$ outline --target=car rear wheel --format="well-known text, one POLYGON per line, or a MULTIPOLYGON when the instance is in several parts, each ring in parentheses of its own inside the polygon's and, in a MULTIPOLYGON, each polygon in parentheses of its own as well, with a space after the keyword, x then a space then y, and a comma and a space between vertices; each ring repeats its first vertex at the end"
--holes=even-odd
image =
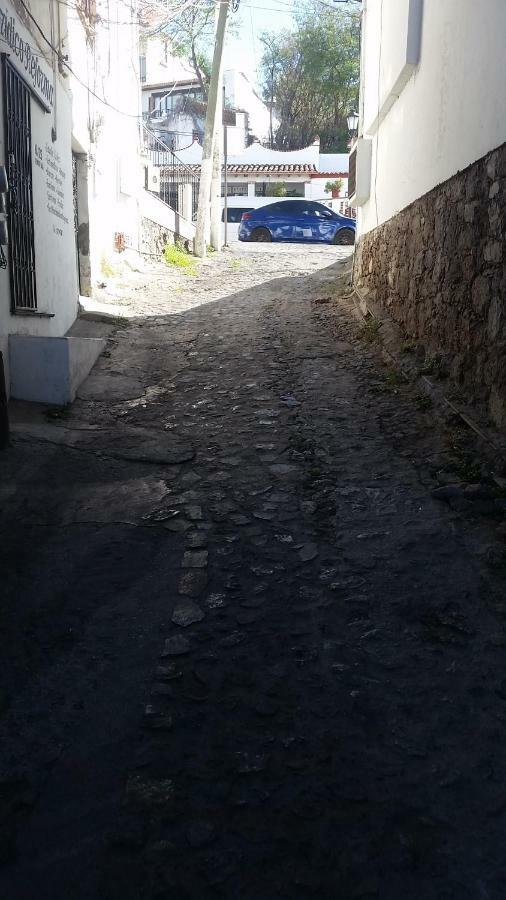
POLYGON ((334 238, 334 244, 339 245, 353 245, 355 242, 355 233, 353 229, 349 228, 341 228, 336 234, 334 238))
POLYGON ((267 228, 262 227, 258 227, 253 230, 251 234, 251 241, 258 242, 272 242, 272 236, 270 232, 267 228))

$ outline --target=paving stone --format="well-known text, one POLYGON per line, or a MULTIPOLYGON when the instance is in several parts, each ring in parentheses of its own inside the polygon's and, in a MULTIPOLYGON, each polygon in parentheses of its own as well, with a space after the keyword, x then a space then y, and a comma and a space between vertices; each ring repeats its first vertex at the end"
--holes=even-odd
POLYGON ((202 549, 207 547, 208 541, 207 535, 203 532, 197 531, 192 531, 186 535, 185 542, 185 546, 190 549, 202 549))
POLYGON ((165 807, 173 802, 175 791, 174 782, 170 779, 158 779, 139 774, 131 774, 128 779, 126 789, 127 802, 137 805, 149 807, 165 807))
POLYGON ((204 619, 205 615, 199 606, 194 602, 190 600, 185 600, 177 603, 171 618, 173 623, 182 627, 187 627, 204 619))
POLYGON ((188 519, 193 522, 196 521, 201 521, 203 518, 203 511, 201 506, 195 505, 191 505, 186 507, 185 508, 185 512, 188 519))
POLYGON ((299 470, 296 466, 284 463, 277 463, 269 466, 269 470, 275 477, 280 478, 289 478, 293 477, 297 474, 299 470))
POLYGON ((171 731, 173 726, 172 716, 164 711, 159 710, 151 704, 148 704, 145 709, 145 724, 150 730, 157 731, 171 731))
POLYGON ((159 681, 168 681, 177 680, 181 678, 183 674, 181 670, 177 668, 176 664, 172 663, 166 663, 166 664, 157 666, 155 672, 156 676, 159 681))
POLYGON ((161 655, 162 657, 171 656, 179 656, 188 654, 192 648, 187 638, 181 635, 175 635, 165 640, 164 650, 161 655))
POLYGON ((163 527, 167 530, 176 533, 184 533, 192 527, 192 523, 185 519, 179 518, 174 519, 176 520, 167 521, 163 521, 163 527))
POLYGON ((225 594, 217 592, 209 594, 205 601, 208 607, 212 609, 219 608, 227 605, 227 599, 225 594))
POLYGON ((234 513, 229 516, 230 521, 234 524, 238 526, 245 526, 249 524, 251 520, 248 516, 241 514, 234 514, 234 513))
POLYGON ((235 631, 223 638, 219 642, 220 646, 225 647, 232 647, 237 645, 241 643, 246 640, 247 636, 244 632, 239 631, 235 631))
POLYGON ((196 570, 189 570, 184 572, 179 581, 178 590, 181 595, 192 597, 196 597, 200 596, 207 586, 208 578, 206 571, 196 570))
POLYGON ((312 561, 314 559, 318 556, 318 546, 313 543, 309 543, 303 545, 298 551, 298 555, 300 559, 304 562, 312 561))
POLYGON ((200 550, 194 551, 188 550, 183 554, 182 565, 183 568, 200 569, 206 568, 208 563, 208 550, 200 550))

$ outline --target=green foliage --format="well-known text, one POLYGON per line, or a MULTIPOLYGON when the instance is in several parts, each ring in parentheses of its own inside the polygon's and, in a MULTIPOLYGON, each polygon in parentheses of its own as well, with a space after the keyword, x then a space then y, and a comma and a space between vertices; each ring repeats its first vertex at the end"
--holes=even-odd
POLYGON ((296 23, 293 29, 277 34, 264 34, 261 39, 264 46, 261 68, 261 75, 264 99, 274 110, 280 121, 274 140, 275 146, 282 150, 290 150, 309 145, 319 134, 322 152, 346 152, 348 139, 346 116, 350 108, 358 106, 360 24, 356 4, 351 2, 339 9, 332 9, 326 4, 315 2, 299 5, 295 15, 296 23))
POLYGON ((115 269, 106 257, 102 255, 100 266, 101 272, 104 277, 112 278, 116 273, 115 269))
POLYGON ((266 191, 266 196, 273 197, 286 197, 287 193, 287 189, 285 184, 280 182, 281 183, 272 183, 268 184, 266 191))
POLYGON ((197 273, 195 258, 188 253, 187 251, 176 244, 172 245, 166 245, 164 252, 164 258, 167 264, 171 266, 185 270, 185 273, 189 275, 196 275, 197 273))
POLYGON ((343 188, 343 179, 334 179, 336 180, 326 182, 325 187, 325 191, 331 193, 340 193, 343 188))
MULTIPOLYGON (((189 62, 198 80, 204 96, 206 98, 210 74, 209 48, 212 48, 215 20, 215 0, 202 0, 198 4, 194 3, 186 6, 175 16, 171 18, 153 33, 154 38, 166 37, 168 44, 168 54, 181 57, 189 62)), ((149 39, 149 32, 144 39, 149 39)))
MULTIPOLYGON (((166 38, 168 55, 181 57, 190 64, 199 82, 204 98, 207 99, 207 95, 211 72, 211 63, 214 40, 216 0, 201 0, 185 5, 174 15, 168 17, 166 22, 152 33, 153 38, 166 38)), ((237 33, 236 23, 232 20, 229 25, 228 30, 229 34, 237 33)), ((149 39, 150 35, 148 31, 144 36, 144 40, 149 39)))
POLYGON ((360 337, 367 343, 373 343, 380 339, 380 331, 383 323, 375 318, 370 317, 363 324, 360 331, 360 337))

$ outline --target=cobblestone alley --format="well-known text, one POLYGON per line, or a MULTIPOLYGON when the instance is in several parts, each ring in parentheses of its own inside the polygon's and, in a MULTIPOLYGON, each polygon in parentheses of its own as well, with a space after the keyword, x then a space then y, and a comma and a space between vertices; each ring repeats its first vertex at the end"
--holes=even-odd
POLYGON ((506 895, 506 695, 503 496, 487 481, 468 436, 433 410, 381 360, 379 341, 369 340, 345 295, 343 267, 349 265, 349 249, 253 246, 207 260, 196 274, 134 273, 113 299, 126 316, 109 333, 108 347, 68 413, 14 411, 13 446, 1 456, 2 573, 0 727, 0 896, 6 900, 266 900, 381 898, 385 900, 502 900, 506 895))

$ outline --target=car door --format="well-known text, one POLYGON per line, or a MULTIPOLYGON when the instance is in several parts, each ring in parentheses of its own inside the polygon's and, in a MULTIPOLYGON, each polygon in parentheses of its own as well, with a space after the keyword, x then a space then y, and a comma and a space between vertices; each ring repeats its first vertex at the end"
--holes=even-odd
POLYGON ((270 230, 274 240, 281 241, 291 241, 294 237, 294 213, 292 201, 282 201, 265 207, 264 217, 259 220, 259 224, 264 225, 270 230))
POLYGON ((292 202, 294 214, 293 233, 293 240, 298 241, 306 242, 314 240, 315 230, 315 226, 313 213, 311 205, 308 201, 301 200, 292 202))
POLYGON ((332 241, 335 231, 335 220, 333 212, 323 205, 312 201, 300 201, 297 219, 296 234, 295 239, 307 242, 327 242, 332 241))
POLYGON ((310 214, 311 222, 311 227, 314 241, 319 242, 332 242, 336 229, 336 218, 333 212, 322 204, 313 203, 310 214))

